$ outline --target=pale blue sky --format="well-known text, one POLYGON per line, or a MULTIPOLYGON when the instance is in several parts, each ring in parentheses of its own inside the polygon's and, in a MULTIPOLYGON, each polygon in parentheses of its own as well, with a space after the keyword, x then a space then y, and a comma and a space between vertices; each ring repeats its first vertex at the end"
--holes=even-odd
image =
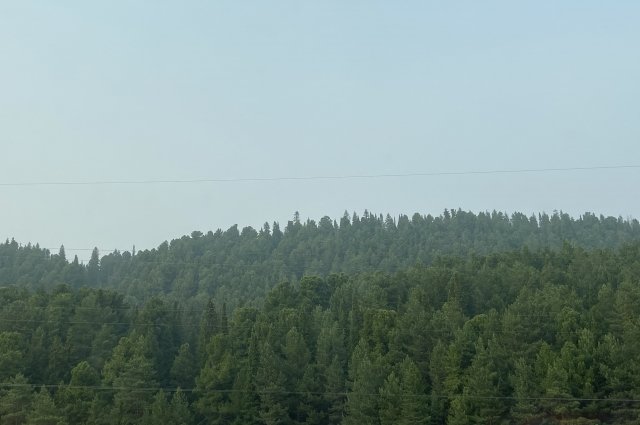
MULTIPOLYGON (((455 2, 397 1, 13 1, 0 1, 0 182, 223 178, 396 173, 640 164, 640 3, 635 1, 475 1, 455 2)), ((189 185, 0 187, 0 236, 50 246, 118 248, 148 248, 196 229, 205 231, 234 224, 260 226, 265 220, 286 222, 297 209, 303 218, 338 217, 346 210, 400 213, 439 213, 445 208, 533 212, 563 210, 575 215, 585 212, 640 217, 639 169, 532 174, 333 181, 206 183, 189 185)))

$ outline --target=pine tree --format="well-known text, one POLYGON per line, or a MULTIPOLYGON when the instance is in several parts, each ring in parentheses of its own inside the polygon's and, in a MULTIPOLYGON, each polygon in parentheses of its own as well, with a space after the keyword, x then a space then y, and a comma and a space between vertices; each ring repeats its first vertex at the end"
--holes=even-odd
POLYGON ((220 331, 220 321, 213 300, 209 299, 207 305, 200 322, 200 330, 198 340, 198 356, 200 365, 203 366, 206 361, 206 353, 207 347, 211 338, 220 331))
POLYGON ((192 388, 197 370, 197 365, 189 343, 185 343, 180 346, 170 371, 171 380, 174 386, 184 388, 192 388))
POLYGON ((232 410, 230 404, 230 393, 234 380, 235 374, 232 355, 228 350, 229 346, 227 336, 219 334, 212 338, 207 348, 207 355, 205 364, 196 380, 196 387, 198 398, 196 405, 199 413, 208 419, 209 423, 214 424, 224 424, 229 423, 234 419, 232 410))
POLYGON ((8 332, 0 332, 0 381, 4 381, 10 377, 22 372, 24 372, 24 363, 23 359, 24 355, 22 348, 22 336, 17 332, 8 332))
POLYGON ((535 369, 537 375, 540 380, 540 385, 543 390, 542 398, 539 403, 543 411, 547 414, 560 417, 564 417, 570 414, 570 412, 578 406, 578 402, 572 400, 569 384, 569 376, 562 363, 561 359, 554 353, 549 345, 543 344, 540 349, 536 360, 535 369))
POLYGON ((362 339, 356 347, 353 354, 349 370, 349 375, 351 383, 350 390, 347 395, 346 409, 346 415, 343 421, 344 425, 357 425, 366 423, 374 425, 379 424, 378 403, 378 390, 381 384, 377 375, 381 372, 376 368, 369 356, 369 350, 367 345, 362 339))
POLYGON ((256 392, 255 381, 251 373, 251 368, 248 361, 239 365, 230 396, 230 412, 235 421, 231 422, 235 425, 251 425, 260 423, 259 416, 259 407, 260 401, 256 392))
POLYGON ((445 422, 447 405, 447 399, 452 395, 447 389, 446 384, 447 374, 446 376, 447 353, 447 349, 442 341, 438 341, 433 350, 430 357, 429 374, 431 385, 431 404, 430 415, 432 424, 441 424, 445 422))
POLYGON ((260 361, 256 376, 256 385, 260 398, 260 406, 259 415, 265 425, 288 424, 292 422, 289 415, 287 397, 286 376, 282 370, 282 361, 267 341, 263 345, 260 351, 260 361))
POLYGON ((480 337, 476 344, 476 352, 470 367, 465 372, 463 397, 466 397, 465 410, 469 417, 472 423, 485 424, 497 424, 505 408, 505 402, 499 399, 501 395, 497 367, 493 362, 495 358, 486 346, 480 337))
POLYGON ((190 410, 188 401, 185 393, 179 389, 173 394, 169 408, 169 412, 170 422, 171 425, 191 425, 193 422, 193 416, 190 410))
POLYGON ((98 373, 86 361, 82 361, 72 369, 69 385, 60 388, 56 394, 56 401, 60 406, 68 423, 73 424, 87 423, 90 416, 92 406, 96 393, 91 387, 99 386, 100 380, 98 373))
POLYGON ((466 399, 461 395, 457 395, 452 399, 447 420, 447 425, 468 425, 473 423, 470 418, 467 412, 466 399))
POLYGON ((98 248, 97 247, 92 250, 91 257, 86 267, 87 277, 87 281, 88 285, 95 287, 99 286, 100 282, 100 260, 98 248))
POLYGON ((510 378, 513 389, 513 393, 516 401, 512 409, 512 416, 523 423, 527 423, 538 416, 539 412, 538 403, 534 398, 539 397, 541 391, 538 386, 539 382, 534 375, 533 368, 528 364, 524 358, 520 358, 515 363, 515 368, 510 378))
POLYGON ((325 390, 327 393, 326 397, 328 404, 328 409, 327 416, 329 424, 338 424, 344 415, 345 398, 343 394, 345 389, 345 375, 342 363, 339 359, 338 355, 335 355, 330 365, 326 370, 326 379, 325 390))
POLYGON ((26 425, 66 425, 67 423, 64 419, 60 411, 56 406, 51 396, 46 388, 42 387, 39 392, 38 391, 34 397, 30 412, 27 416, 26 425))
POLYGON ((103 373, 105 384, 110 385, 117 389, 113 399, 113 416, 121 425, 135 424, 139 422, 143 415, 145 409, 151 402, 152 393, 148 390, 157 386, 153 365, 148 352, 148 342, 144 336, 132 335, 121 339, 119 344, 114 350, 112 357, 105 365, 103 373))
MULTIPOLYGON (((46 333, 42 326, 38 326, 32 335, 28 351, 28 367, 26 371, 27 375, 35 382, 42 382, 45 376, 48 360, 48 347, 46 333)), ((0 366, 0 370, 5 371, 11 369, 5 366, 0 366)))
POLYGON ((313 376, 314 369, 309 367, 310 354, 305 341, 301 333, 294 327, 289 330, 285 336, 285 342, 283 348, 282 370, 285 376, 286 388, 291 391, 302 392, 294 397, 288 397, 287 403, 290 417, 295 421, 300 423, 305 421, 306 417, 314 411, 314 397, 310 395, 309 391, 319 391, 315 386, 315 380, 313 376))
POLYGON ((416 364, 407 356, 404 361, 400 364, 400 393, 401 397, 400 404, 400 414, 396 423, 399 425, 425 425, 429 423, 430 419, 428 412, 429 408, 425 391, 420 372, 416 364))
POLYGON ((10 386, 8 391, 4 392, 0 398, 0 423, 10 425, 17 424, 24 424, 27 418, 27 415, 31 408, 32 398, 32 389, 27 380, 23 375, 19 374, 9 380, 10 386))
POLYGON ((166 398, 166 394, 162 391, 158 391, 153 398, 153 403, 149 406, 145 408, 144 414, 141 420, 141 425, 173 425, 171 414, 171 410, 166 398))
POLYGON ((402 393, 400 381, 393 370, 385 381, 383 385, 379 390, 380 396, 379 416, 381 425, 396 425, 402 418, 402 400, 405 395, 402 393))

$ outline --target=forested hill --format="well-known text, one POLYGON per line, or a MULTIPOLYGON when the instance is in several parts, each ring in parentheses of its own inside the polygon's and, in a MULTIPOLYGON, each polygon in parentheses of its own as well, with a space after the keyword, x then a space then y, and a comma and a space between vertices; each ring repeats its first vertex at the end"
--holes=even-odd
POLYGON ((116 289, 130 296, 130 300, 142 301, 156 294, 167 294, 181 300, 197 297, 202 301, 212 297, 235 304, 240 300, 262 298, 276 282, 299 279, 303 275, 326 275, 339 272, 350 274, 369 271, 395 272, 416 264, 428 265, 440 256, 482 255, 527 247, 532 250, 560 248, 564 242, 589 249, 615 248, 625 243, 640 240, 640 226, 637 220, 598 216, 587 213, 576 219, 562 213, 541 214, 529 217, 520 213, 509 215, 497 212, 476 214, 459 210, 446 210, 439 216, 414 214, 411 218, 405 215, 395 218, 365 212, 362 216, 346 214, 338 221, 325 216, 317 222, 310 220, 302 223, 297 215, 282 228, 276 223, 266 224, 259 231, 247 226, 240 231, 237 226, 204 234, 199 232, 161 244, 158 248, 137 253, 113 252, 100 258, 98 250, 94 250, 91 260, 85 265, 67 259, 63 249, 55 255, 34 245, 21 246, 13 240, 0 245, 0 285, 16 284, 29 288, 50 288, 62 282, 76 288, 85 286, 116 289))
POLYGON ((116 292, 100 289, 71 289, 63 284, 48 292, 11 287, 0 289, 0 424, 177 425, 220 424, 247 425, 322 425, 601 424, 637 424, 640 416, 640 243, 616 250, 587 251, 567 245, 557 251, 522 251, 435 261, 434 265, 393 273, 365 273, 352 276, 304 277, 299 282, 277 284, 260 307, 238 307, 231 315, 213 301, 199 311, 155 298, 134 309, 116 292))
POLYGON ((415 264, 431 264, 437 257, 449 255, 464 256, 472 253, 480 255, 527 247, 532 250, 560 248, 565 241, 584 248, 615 248, 624 243, 640 240, 639 221, 585 214, 577 219, 561 213, 528 217, 522 214, 484 213, 445 210, 439 217, 415 214, 410 218, 404 214, 396 219, 366 212, 361 216, 345 214, 338 222, 325 216, 318 222, 311 220, 302 223, 296 215, 282 230, 278 223, 265 224, 259 231, 247 226, 240 231, 237 226, 204 234, 196 231, 189 236, 162 243, 158 248, 136 253, 116 251, 102 257, 96 248, 87 265, 68 260, 63 248, 57 255, 33 245, 22 246, 12 240, 0 246, 0 285, 16 284, 31 288, 51 287, 61 282, 74 287, 96 287, 117 289, 141 301, 160 293, 170 294, 181 300, 198 296, 232 300, 261 297, 277 282, 289 279, 295 280, 304 275, 323 275, 340 272, 348 274, 371 271, 396 271, 415 264))

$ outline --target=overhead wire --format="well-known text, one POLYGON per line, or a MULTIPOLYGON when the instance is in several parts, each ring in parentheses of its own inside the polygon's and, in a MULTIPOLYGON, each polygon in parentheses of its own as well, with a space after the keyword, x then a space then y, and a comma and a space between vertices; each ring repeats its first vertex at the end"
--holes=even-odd
POLYGON ((527 168, 509 169, 475 170, 396 173, 325 175, 299 176, 251 177, 207 178, 179 179, 142 179, 136 180, 132 179, 118 180, 75 180, 16 182, 6 181, 0 183, 0 187, 57 186, 85 186, 108 185, 139 185, 162 184, 227 183, 258 182, 299 181, 328 180, 344 180, 367 179, 422 177, 481 175, 563 172, 607 170, 634 169, 640 169, 640 165, 630 164, 631 165, 617 164, 611 165, 564 167, 527 168))
MULTIPOLYGON (((0 387, 11 388, 32 388, 36 387, 50 389, 68 389, 104 391, 156 392, 161 391, 169 393, 176 392, 184 392, 209 394, 216 393, 225 394, 236 393, 266 395, 270 394, 289 395, 346 396, 383 397, 382 393, 370 393, 341 391, 337 392, 325 391, 303 391, 281 390, 241 389, 214 389, 192 388, 168 387, 157 386, 153 387, 146 387, 94 385, 41 384, 0 382, 0 387)), ((624 398, 614 397, 610 398, 598 397, 559 397, 537 396, 487 396, 468 394, 457 394, 449 395, 418 393, 405 393, 397 395, 401 398, 427 398, 450 399, 457 398, 483 400, 517 400, 570 402, 581 401, 585 402, 594 401, 629 403, 639 403, 640 399, 634 398, 624 398)))
MULTIPOLYGON (((168 328, 197 328, 203 325, 200 323, 186 323, 138 322, 134 320, 126 322, 122 321, 115 322, 111 321, 59 320, 33 319, 22 319, 0 318, 0 323, 51 324, 80 325, 125 326, 132 328, 139 326, 149 327, 168 328)), ((273 324, 257 321, 249 325, 243 326, 230 324, 224 325, 209 325, 206 329, 226 331, 227 333, 237 331, 250 331, 258 327, 266 325, 273 327, 273 324)), ((483 334, 487 333, 492 334, 516 335, 529 334, 533 334, 537 331, 543 331, 542 329, 528 330, 486 328, 488 329, 479 329, 478 333, 483 334)), ((426 329, 427 333, 446 334, 452 334, 463 331, 464 327, 459 327, 455 329, 426 329)), ((570 330, 559 330, 551 331, 549 335, 576 335, 583 332, 585 328, 570 330)), ((328 329, 346 332, 353 330, 348 327, 336 326, 329 326, 328 329)), ((281 330, 289 330, 297 327, 282 323, 281 330)), ((188 313, 197 313, 201 311, 195 310, 191 311, 185 310, 188 313)), ((530 318, 530 316, 523 315, 521 318, 530 318)), ((549 315, 548 318, 552 318, 557 317, 549 315)))
MULTIPOLYGON (((96 306, 91 307, 87 306, 74 306, 70 308, 67 306, 51 305, 43 306, 29 306, 30 310, 42 311, 69 310, 74 313, 80 311, 140 311, 144 309, 144 304, 142 305, 135 305, 126 307, 96 306)), ((551 312, 544 314, 540 313, 532 314, 514 314, 505 309, 503 312, 496 311, 496 315, 501 316, 506 316, 509 318, 547 318, 560 316, 564 311, 551 312)), ((399 312, 402 306, 406 306, 407 302, 395 301, 397 302, 387 302, 383 304, 368 305, 358 304, 358 307, 365 309, 377 309, 386 308, 393 311, 399 312)), ((160 308, 155 311, 166 313, 201 313, 209 310, 206 308, 160 308)), ((488 314, 481 314, 472 317, 488 316, 488 314)), ((3 308, 12 304, 8 303, 0 306, 3 308)), ((565 305, 561 308, 567 307, 572 308, 572 305, 565 305)), ((168 303, 172 303, 174 300, 164 300, 168 303)), ((215 307, 219 309, 219 302, 215 307)), ((354 310, 348 310, 349 313, 354 310)))

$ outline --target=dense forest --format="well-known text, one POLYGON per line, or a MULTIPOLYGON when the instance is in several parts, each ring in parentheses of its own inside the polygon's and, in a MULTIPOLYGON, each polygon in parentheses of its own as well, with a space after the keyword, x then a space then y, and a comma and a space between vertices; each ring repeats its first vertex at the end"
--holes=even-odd
POLYGON ((410 218, 404 214, 396 218, 364 212, 362 216, 347 213, 338 221, 323 216, 317 223, 313 220, 301 221, 297 212, 282 230, 279 223, 265 224, 259 231, 247 226, 239 231, 238 226, 206 233, 194 231, 191 235, 160 244, 158 248, 136 252, 118 251, 101 256, 97 248, 86 265, 68 257, 63 246, 57 254, 30 244, 23 246, 12 240, 0 245, 0 285, 16 284, 30 289, 49 288, 62 283, 74 288, 90 287, 114 289, 126 295, 129 304, 137 304, 162 293, 180 301, 194 299, 204 305, 210 297, 234 307, 242 303, 260 300, 278 283, 285 280, 296 281, 305 275, 327 276, 333 273, 355 274, 370 271, 396 272, 417 265, 429 265, 442 256, 482 255, 520 249, 525 246, 532 250, 560 249, 565 242, 589 249, 616 248, 625 243, 640 241, 640 223, 636 220, 599 216, 587 212, 576 220, 565 213, 543 214, 528 217, 520 213, 509 215, 497 212, 476 214, 459 210, 446 210, 439 216, 415 214, 410 218))
POLYGON ((328 219, 303 223, 296 217, 281 231, 276 223, 257 231, 250 228, 193 234, 149 251, 112 253, 100 258, 97 250, 87 265, 37 247, 10 241, 0 246, 0 416, 1 424, 264 424, 584 424, 632 424, 640 422, 640 227, 637 222, 586 214, 577 220, 563 214, 533 217, 446 211, 441 217, 346 216, 338 223, 328 219))

